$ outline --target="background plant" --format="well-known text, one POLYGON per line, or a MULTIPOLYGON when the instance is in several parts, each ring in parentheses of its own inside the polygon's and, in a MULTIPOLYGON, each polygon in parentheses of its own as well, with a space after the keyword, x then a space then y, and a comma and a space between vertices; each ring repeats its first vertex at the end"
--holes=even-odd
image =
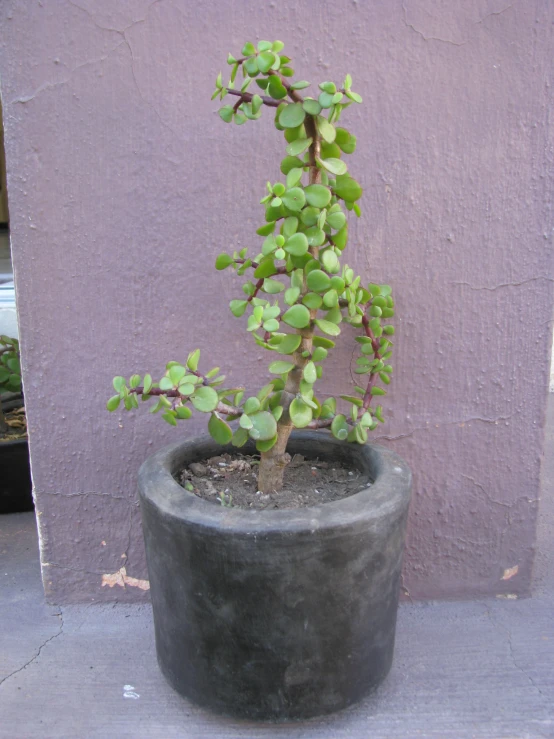
MULTIPOLYGON (((17 393, 21 391, 22 384, 19 351, 19 344, 18 340, 4 335, 0 335, 0 395, 7 392, 13 392, 17 393)), ((5 433, 8 429, 0 403, 0 433, 5 433)))
POLYGON ((231 73, 226 85, 220 72, 212 99, 237 98, 218 111, 223 121, 239 125, 260 118, 265 107, 274 110, 274 126, 285 134, 286 154, 279 167, 286 181, 267 182, 267 192, 260 202, 265 206, 265 222, 256 232, 263 240, 259 253, 249 257, 247 248, 217 256, 216 269, 232 269, 245 278, 242 297, 229 302, 231 311, 237 317, 248 316, 246 328, 256 344, 282 357, 270 362, 269 372, 277 376, 255 395, 245 396, 244 388, 225 388, 217 366, 204 374, 199 371, 200 350, 191 351, 185 363, 169 362, 160 382, 153 382, 151 375, 113 378, 116 393, 106 404, 114 412, 122 401, 127 411, 138 407, 138 397, 157 400, 152 409, 172 425, 191 417, 193 408, 209 414, 208 429, 215 441, 240 447, 253 438, 261 455, 257 488, 266 493, 280 489, 289 457, 285 450, 292 428, 329 429, 337 439, 365 444, 369 434, 383 419, 382 405, 374 405, 375 398, 387 394, 382 385, 390 384, 393 327, 387 321, 395 315, 390 286, 362 282, 341 259, 348 240, 347 211, 359 217, 362 188, 350 174, 343 158, 356 150, 356 137, 338 124, 345 109, 363 100, 352 88, 352 79, 348 74, 341 86, 332 81, 321 82, 315 98, 300 92, 310 87, 309 81, 292 81, 291 59, 282 54, 283 42, 260 41, 256 46, 246 43, 240 57, 228 56, 231 73), (323 372, 323 364, 344 322, 361 329, 355 372, 361 379, 350 395, 339 395, 349 409, 340 413, 336 396, 318 400, 313 389, 323 372), (237 86, 237 72, 242 71, 242 83, 237 86), (228 423, 238 420, 236 431, 228 423))

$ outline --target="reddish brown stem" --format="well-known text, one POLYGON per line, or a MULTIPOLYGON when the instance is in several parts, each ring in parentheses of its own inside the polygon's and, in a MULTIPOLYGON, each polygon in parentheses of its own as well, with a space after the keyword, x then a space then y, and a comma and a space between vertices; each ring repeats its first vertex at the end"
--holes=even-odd
MULTIPOLYGON (((225 88, 226 92, 231 95, 238 96, 242 99, 238 103, 239 106, 243 102, 251 102, 253 98, 255 93, 251 93, 244 91, 236 90, 229 88, 225 88)), ((261 98, 264 105, 271 107, 277 107, 280 105, 280 101, 275 100, 271 97, 259 95, 260 99, 261 98)))

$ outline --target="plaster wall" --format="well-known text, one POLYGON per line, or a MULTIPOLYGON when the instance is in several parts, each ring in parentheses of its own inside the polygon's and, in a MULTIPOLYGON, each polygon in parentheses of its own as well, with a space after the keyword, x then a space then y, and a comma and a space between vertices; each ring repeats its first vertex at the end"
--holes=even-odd
MULTIPOLYGON (((259 388, 266 378, 267 357, 244 341, 243 322, 230 316, 226 305, 240 288, 235 277, 212 270, 214 256, 222 250, 256 245, 255 228, 264 221, 259 201, 267 178, 276 181, 283 144, 268 116, 242 127, 224 126, 209 98, 228 51, 238 52, 245 40, 282 38, 300 79, 341 79, 350 71, 365 104, 347 111, 345 121, 359 141, 350 169, 364 186, 363 217, 352 224, 348 261, 366 280, 390 282, 398 298, 395 379, 385 406, 389 418, 379 438, 406 458, 416 474, 403 582, 412 597, 461 597, 479 594, 527 594, 530 585, 548 375, 552 310, 551 141, 548 108, 553 6, 545 0, 443 0, 300 2, 112 0, 5 0, 0 7, 0 63, 12 236, 33 473, 45 588, 50 601, 135 600, 148 597, 135 476, 144 456, 178 436, 202 430, 203 418, 175 431, 147 413, 112 415, 103 410, 114 374, 162 370, 167 359, 182 359, 197 345, 209 365, 222 365, 231 381, 259 388)), ((354 335, 346 331, 339 349, 327 362, 325 389, 348 392, 354 335)))

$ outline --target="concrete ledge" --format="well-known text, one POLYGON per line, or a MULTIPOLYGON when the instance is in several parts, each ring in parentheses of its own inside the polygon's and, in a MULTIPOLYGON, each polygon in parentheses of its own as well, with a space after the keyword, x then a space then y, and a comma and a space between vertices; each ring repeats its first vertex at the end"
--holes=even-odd
POLYGON ((53 737, 156 739, 219 737, 227 739, 271 739, 277 735, 293 739, 429 737, 451 738, 548 737, 554 735, 554 598, 547 594, 527 600, 403 604, 400 609, 395 660, 390 675, 381 688, 365 702, 332 718, 279 726, 227 721, 210 715, 183 700, 165 682, 156 664, 150 605, 106 605, 51 607, 45 605, 40 581, 34 517, 32 513, 0 517, 2 631, 0 637, 0 737, 33 739, 53 737))

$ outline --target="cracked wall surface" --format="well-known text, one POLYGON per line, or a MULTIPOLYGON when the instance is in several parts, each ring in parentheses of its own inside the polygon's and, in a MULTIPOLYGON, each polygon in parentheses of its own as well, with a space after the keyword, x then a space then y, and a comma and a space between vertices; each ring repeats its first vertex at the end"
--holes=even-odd
MULTIPOLYGON (((51 602, 146 599, 148 590, 136 489, 136 473, 145 455, 183 434, 203 429, 201 418, 175 431, 147 413, 107 414, 104 409, 114 374, 159 373, 168 359, 182 359, 196 346, 234 382, 257 388, 266 380, 266 357, 244 338, 243 325, 226 310, 241 284, 231 275, 213 271, 214 255, 227 248, 256 247, 255 230, 264 218, 258 202, 267 179, 276 180, 283 146, 268 117, 242 128, 223 125, 209 96, 228 51, 237 51, 246 39, 283 38, 300 78, 323 80, 351 73, 365 105, 346 111, 347 125, 359 138, 351 169, 364 185, 363 218, 352 223, 348 262, 367 280, 391 283, 397 299, 395 379, 385 406, 388 420, 378 439, 403 455, 414 469, 415 479, 403 583, 411 597, 460 597, 478 594, 527 594, 532 567, 553 313, 551 179, 553 153, 549 124, 551 3, 544 1, 471 0, 315 3, 259 2, 187 4, 172 0, 110 2, 106 0, 6 0, 1 7, 0 81, 4 114, 12 238, 33 471, 45 588, 51 602)), ((323 385, 330 392, 349 392, 354 334, 345 330, 338 350, 328 361, 323 385)))

